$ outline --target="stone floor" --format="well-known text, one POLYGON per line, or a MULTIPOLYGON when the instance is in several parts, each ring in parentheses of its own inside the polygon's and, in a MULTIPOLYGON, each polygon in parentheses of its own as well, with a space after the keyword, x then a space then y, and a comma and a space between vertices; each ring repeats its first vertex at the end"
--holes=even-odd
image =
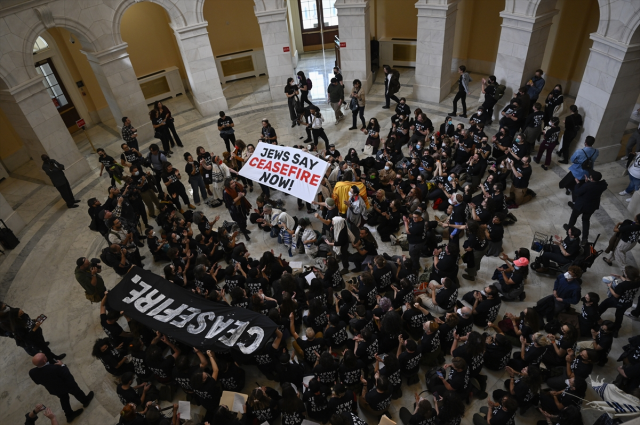
MULTIPOLYGON (((115 392, 116 382, 90 353, 94 340, 104 335, 99 322, 99 307, 87 302, 73 276, 76 259, 81 256, 96 257, 104 244, 100 236, 88 229, 89 219, 86 213, 86 200, 92 197, 106 198, 109 181, 107 175, 99 176, 99 164, 84 134, 73 136, 92 169, 92 173, 74 187, 76 198, 82 199, 81 208, 68 210, 56 191, 38 179, 34 162, 27 163, 0 184, 0 191, 28 225, 19 235, 21 242, 17 248, 0 255, 0 298, 12 306, 21 307, 33 317, 43 313, 49 317, 42 327, 54 353, 67 352, 66 363, 83 389, 96 391, 96 399, 74 423, 95 425, 112 424, 122 407, 115 392)), ((301 127, 291 128, 286 100, 270 102, 266 76, 222 85, 229 104, 228 114, 236 124, 236 136, 248 143, 255 143, 259 135, 261 118, 268 118, 278 133, 279 143, 290 146, 300 141, 306 134, 301 127)), ((563 234, 562 226, 569 218, 568 197, 556 187, 559 179, 567 173, 567 167, 554 162, 548 172, 535 165, 531 188, 539 194, 534 201, 512 212, 519 218, 516 224, 505 229, 504 248, 508 254, 522 246, 529 246, 534 233, 563 234)), ((0 340, 0 424, 18 424, 36 403, 46 403, 63 420, 59 403, 41 387, 36 385, 27 377, 31 359, 9 339, 0 340)), ((201 117, 186 95, 165 101, 174 113, 175 124, 186 148, 177 150, 171 161, 180 169, 184 168, 182 153, 202 146, 219 154, 225 149, 215 125, 216 117, 201 117)), ((333 114, 324 97, 324 87, 329 78, 334 58, 330 55, 313 54, 302 58, 298 66, 314 80, 313 101, 320 106, 326 121, 325 129, 330 141, 344 154, 351 147, 361 149, 366 139, 360 132, 348 131, 350 119, 334 126, 333 114)), ((629 183, 621 163, 596 164, 609 184, 609 190, 604 194, 601 208, 592 219, 592 236, 603 234, 596 247, 603 250, 615 223, 631 216, 624 199, 616 194, 629 183)), ((523 302, 502 303, 500 315, 508 311, 517 313, 552 291, 553 279, 532 273, 526 284, 527 299, 523 302)), ((640 332, 640 323, 625 318, 621 332, 610 355, 610 363, 605 367, 596 367, 593 375, 610 380, 616 376, 616 360, 627 338, 640 332)), ((88 132, 95 147, 103 147, 111 156, 120 155, 120 138, 113 122, 92 127, 88 132)), ((389 128, 391 112, 382 109, 384 87, 379 74, 367 98, 366 117, 377 117, 385 129, 389 128)), ((596 291, 604 295, 602 276, 619 271, 598 260, 584 277, 583 292, 596 291)), ((452 93, 440 104, 408 101, 411 108, 421 107, 438 126, 451 108, 452 93)), ((394 421, 399 421, 398 412, 401 406, 412 408, 415 393, 425 389, 423 369, 420 383, 404 389, 404 394, 390 409, 394 421)), ((286 252, 263 233, 253 232, 249 250, 256 256, 271 248, 286 256, 286 252)), ((462 280, 464 290, 484 287, 499 260, 491 258, 485 261, 476 281, 472 283, 462 280)), ((399 95, 409 97, 412 91, 413 69, 400 69, 402 88, 399 95)), ((254 381, 269 385, 253 366, 248 366, 245 392, 251 390, 254 381)), ((488 392, 500 387, 507 374, 488 371, 488 392)), ((524 416, 517 415, 517 424, 534 424, 543 416, 531 410, 524 416)), ((467 408, 463 424, 472 424, 471 416, 487 402, 475 401, 467 408)), ((204 214, 229 219, 226 209, 203 206, 204 214)), ((294 197, 283 197, 288 209, 299 217, 307 215, 304 211, 297 212, 294 197)), ((104 270, 103 275, 108 288, 116 285, 116 274, 104 270)), ((640 248, 636 247, 629 255, 630 264, 640 264, 640 248)), ((145 264, 160 275, 163 265, 146 259, 145 264)), ((381 244, 382 252, 399 255, 400 248, 381 244)), ((472 89, 478 94, 481 75, 473 75, 472 89)), ((596 419, 593 413, 584 411, 584 422, 590 424, 596 419)), ((470 111, 477 106, 477 99, 468 99, 470 111)), ((589 389, 586 399, 597 400, 596 394, 589 389)), ((307 256, 299 255, 293 261, 311 261, 307 256)), ((253 204, 257 195, 255 191, 247 197, 253 204)), ((148 142, 140 145, 144 154, 148 148, 148 142)), ((614 319, 611 309, 603 318, 614 319)), ((368 424, 376 424, 377 420, 367 417, 368 424)), ((184 393, 178 392, 176 399, 185 399, 184 393)), ((428 266, 432 260, 423 259, 423 265, 428 266)), ((72 405, 77 409, 80 404, 73 400, 72 405)))

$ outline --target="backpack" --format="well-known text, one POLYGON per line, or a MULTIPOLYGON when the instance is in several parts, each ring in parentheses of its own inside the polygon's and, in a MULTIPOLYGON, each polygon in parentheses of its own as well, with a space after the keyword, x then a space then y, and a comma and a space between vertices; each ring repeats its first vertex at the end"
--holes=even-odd
POLYGON ((494 100, 499 101, 504 95, 506 88, 506 86, 502 84, 500 84, 496 86, 496 88, 493 98, 494 96, 494 100))
POLYGON ((307 90, 309 91, 311 90, 313 86, 312 81, 310 78, 307 78, 306 84, 307 86, 307 90))
MULTIPOLYGON (((593 162, 591 159, 595 153, 590 156, 587 156, 587 159, 581 163, 581 168, 584 170, 591 170, 593 167, 593 162)), ((585 154, 586 156, 586 153, 583 148, 582 150, 585 154)))
POLYGON ((113 268, 117 266, 117 262, 115 261, 114 257, 110 251, 110 247, 106 247, 104 248, 103 248, 100 255, 99 256, 101 261, 106 265, 113 268))

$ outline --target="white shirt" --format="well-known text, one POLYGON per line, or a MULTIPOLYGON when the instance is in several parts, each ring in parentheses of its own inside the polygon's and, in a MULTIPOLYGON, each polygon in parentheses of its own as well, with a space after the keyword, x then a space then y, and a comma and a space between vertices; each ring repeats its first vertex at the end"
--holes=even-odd
POLYGON ((635 178, 640 179, 640 151, 638 154, 637 152, 635 157, 628 168, 629 174, 635 178))
POLYGON ((321 129, 324 121, 324 119, 322 118, 315 117, 313 120, 312 125, 312 129, 321 129))

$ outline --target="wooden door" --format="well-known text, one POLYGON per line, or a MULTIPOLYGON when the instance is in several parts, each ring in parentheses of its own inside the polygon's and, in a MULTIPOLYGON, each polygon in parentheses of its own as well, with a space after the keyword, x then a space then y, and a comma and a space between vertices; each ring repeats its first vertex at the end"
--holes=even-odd
POLYGON ((299 4, 301 26, 304 51, 322 50, 325 46, 330 48, 333 42, 334 37, 338 35, 338 21, 336 9, 334 8, 335 0, 297 0, 299 4))
POLYGON ((75 122, 81 118, 56 70, 51 58, 48 58, 35 64, 37 71, 44 76, 43 82, 55 106, 69 131, 72 133, 79 130, 75 122))

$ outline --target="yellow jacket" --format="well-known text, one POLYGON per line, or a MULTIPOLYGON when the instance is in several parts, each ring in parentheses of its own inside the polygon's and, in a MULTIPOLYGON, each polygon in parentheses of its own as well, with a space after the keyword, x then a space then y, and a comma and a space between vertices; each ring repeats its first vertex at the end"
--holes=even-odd
POLYGON ((356 182, 343 182, 341 181, 336 183, 333 192, 333 199, 338 209, 340 214, 346 214, 347 210, 347 206, 343 202, 349 200, 349 191, 353 185, 357 186, 360 190, 360 195, 365 203, 367 209, 370 207, 367 196, 366 188, 364 184, 360 181, 356 182))

